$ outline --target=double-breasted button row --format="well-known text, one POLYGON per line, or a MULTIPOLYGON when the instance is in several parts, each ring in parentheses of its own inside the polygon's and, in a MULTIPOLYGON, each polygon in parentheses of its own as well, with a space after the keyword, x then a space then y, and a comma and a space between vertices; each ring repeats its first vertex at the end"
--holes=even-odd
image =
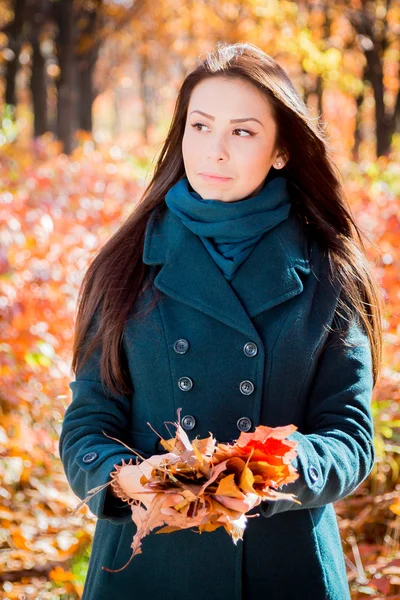
MULTIPOLYGON (((183 354, 187 352, 190 346, 188 340, 184 338, 177 339, 173 346, 175 352, 179 354, 183 354)), ((239 387, 240 392, 245 395, 249 395, 253 393, 255 388, 254 383, 249 380, 244 380, 240 382, 239 387)), ((193 387, 193 380, 187 376, 183 376, 178 379, 178 386, 181 391, 190 391, 193 387)), ((192 430, 196 424, 196 418, 192 415, 185 415, 181 420, 181 425, 184 430, 192 430)), ((246 356, 251 357, 257 356, 258 348, 256 343, 249 341, 243 347, 243 351, 246 356)), ((242 417, 237 420, 237 427, 239 431, 249 431, 252 426, 252 421, 247 417, 242 417)))
MULTIPOLYGON (((187 352, 190 346, 188 340, 184 338, 180 338, 174 342, 173 348, 175 352, 179 354, 183 354, 187 352)), ((244 345, 243 350, 245 355, 251 357, 256 356, 258 352, 258 348, 256 343, 252 342, 248 342, 244 345)))
MULTIPOLYGON (((192 415, 185 415, 181 420, 181 425, 183 429, 187 430, 191 430, 195 427, 196 423, 196 418, 192 415)), ((239 431, 244 432, 249 431, 252 426, 252 420, 247 417, 242 417, 237 420, 237 427, 239 431)))
MULTIPOLYGON (((175 351, 180 354, 184 354, 189 348, 189 341, 183 338, 179 338, 181 339, 176 340, 173 347, 175 351)), ((240 392, 245 395, 249 395, 253 393, 255 387, 253 382, 249 380, 245 380, 239 383, 240 392)), ((193 386, 193 381, 189 376, 179 377, 178 383, 178 387, 183 391, 189 391, 193 386)), ((253 342, 248 342, 244 345, 243 350, 246 355, 251 357, 256 355, 258 351, 257 345, 253 342)))
MULTIPOLYGON (((185 376, 178 378, 178 387, 183 391, 188 391, 192 389, 193 385, 193 381, 190 377, 185 376)), ((242 394, 247 395, 252 394, 255 388, 254 384, 250 380, 245 380, 240 383, 239 388, 242 394)))

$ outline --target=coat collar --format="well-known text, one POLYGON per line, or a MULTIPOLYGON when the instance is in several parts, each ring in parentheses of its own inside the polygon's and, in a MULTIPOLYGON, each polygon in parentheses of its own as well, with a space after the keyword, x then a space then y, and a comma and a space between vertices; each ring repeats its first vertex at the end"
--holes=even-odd
POLYGON ((258 242, 252 252, 238 269, 231 282, 227 281, 199 237, 184 226, 179 217, 167 209, 162 212, 156 209, 151 213, 146 229, 143 252, 143 262, 149 265, 162 264, 161 268, 154 280, 154 286, 171 297, 211 316, 253 338, 258 336, 251 319, 263 312, 303 292, 303 283, 298 273, 309 274, 311 270, 307 246, 307 239, 302 230, 300 221, 292 209, 287 219, 265 234, 258 242))

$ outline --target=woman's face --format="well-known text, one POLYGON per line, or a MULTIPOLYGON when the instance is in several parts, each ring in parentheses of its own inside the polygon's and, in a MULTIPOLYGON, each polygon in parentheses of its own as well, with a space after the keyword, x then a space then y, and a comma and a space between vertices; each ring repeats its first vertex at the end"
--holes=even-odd
POLYGON ((229 202, 240 200, 256 195, 262 187, 271 167, 283 168, 285 161, 278 148, 274 153, 276 125, 267 99, 257 88, 247 81, 227 79, 222 76, 203 80, 193 89, 189 103, 182 145, 183 160, 187 177, 192 188, 204 199, 213 199, 229 202), (228 179, 207 178, 201 173, 216 173, 228 179))

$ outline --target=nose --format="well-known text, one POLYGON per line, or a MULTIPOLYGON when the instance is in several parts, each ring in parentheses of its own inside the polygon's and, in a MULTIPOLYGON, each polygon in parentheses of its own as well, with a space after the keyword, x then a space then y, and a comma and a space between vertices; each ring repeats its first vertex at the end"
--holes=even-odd
POLYGON ((207 157, 213 160, 217 160, 221 159, 227 160, 230 156, 226 150, 224 141, 222 137, 215 136, 213 139, 210 139, 207 151, 207 157))

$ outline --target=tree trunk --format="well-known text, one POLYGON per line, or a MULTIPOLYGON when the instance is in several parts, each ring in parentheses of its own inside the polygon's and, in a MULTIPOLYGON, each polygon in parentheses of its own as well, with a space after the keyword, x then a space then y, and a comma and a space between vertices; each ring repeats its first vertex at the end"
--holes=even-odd
POLYGON ((151 118, 149 96, 150 91, 147 83, 148 75, 148 69, 149 67, 147 58, 144 54, 139 60, 139 73, 140 89, 139 91, 142 102, 143 110, 142 132, 143 138, 146 144, 148 141, 149 129, 152 121, 151 118))
POLYGON ((48 131, 47 112, 47 100, 46 79, 45 60, 41 52, 39 41, 37 38, 31 41, 33 50, 32 59, 32 68, 30 85, 32 94, 32 99, 34 119, 34 137, 38 137, 48 131))
POLYGON ((399 88, 398 92, 394 109, 393 118, 393 133, 400 133, 400 90, 399 88))
POLYGON ((75 48, 75 44, 76 28, 73 9, 73 0, 63 0, 54 4, 56 22, 58 26, 58 31, 56 39, 60 71, 60 76, 57 87, 58 91, 57 108, 57 137, 63 144, 63 150, 65 154, 71 154, 75 146, 74 137, 74 133, 77 127, 77 100, 78 96, 77 85, 77 74, 75 48))
POLYGON ((19 66, 19 55, 21 47, 23 23, 24 17, 25 0, 15 0, 13 4, 14 19, 4 30, 8 37, 8 47, 14 52, 14 56, 11 61, 7 61, 5 77, 6 84, 5 89, 5 103, 14 107, 14 113, 17 102, 16 93, 16 77, 19 66))
POLYGON ((366 50, 365 55, 367 59, 369 77, 373 90, 375 102, 376 134, 376 151, 377 157, 390 153, 392 130, 392 121, 391 117, 385 109, 384 97, 383 70, 382 62, 377 52, 375 46, 370 50, 366 50))
MULTIPOLYGON (((363 2, 363 11, 357 10, 348 10, 348 17, 355 30, 362 40, 361 46, 367 61, 367 69, 365 73, 366 78, 370 81, 373 91, 375 103, 376 137, 376 153, 377 157, 390 154, 392 136, 394 132, 395 122, 394 114, 390 114, 385 105, 384 98, 383 69, 382 57, 388 44, 387 31, 387 22, 386 17, 383 23, 383 30, 379 33, 375 33, 375 24, 370 12, 368 12, 363 2)), ((390 0, 386 0, 386 15, 390 5, 390 0)))
POLYGON ((85 25, 81 32, 81 37, 86 43, 82 46, 86 49, 77 56, 78 64, 79 107, 78 122, 79 128, 88 132, 92 132, 92 107, 96 94, 94 88, 94 72, 99 53, 100 39, 96 34, 98 33, 98 26, 101 19, 102 0, 97 0, 94 7, 91 11, 81 9, 80 19, 85 21, 85 25))
POLYGON ((79 67, 78 73, 79 79, 79 95, 80 99, 79 106, 79 113, 78 118, 79 128, 87 132, 92 132, 92 107, 94 99, 93 82, 93 75, 95 64, 95 62, 89 64, 84 68, 79 67))
POLYGON ((5 97, 5 103, 14 107, 15 107, 17 103, 16 94, 16 77, 19 65, 18 57, 19 53, 19 49, 13 59, 6 62, 6 71, 5 78, 6 82, 5 97))
POLYGON ((319 74, 316 79, 316 84, 317 104, 317 108, 319 122, 323 120, 323 82, 322 78, 319 74))
POLYGON ((354 142, 352 151, 353 159, 356 162, 360 160, 359 151, 360 144, 362 139, 361 132, 361 110, 364 99, 364 92, 362 92, 355 98, 356 104, 356 114, 355 119, 356 119, 354 135, 354 142))

